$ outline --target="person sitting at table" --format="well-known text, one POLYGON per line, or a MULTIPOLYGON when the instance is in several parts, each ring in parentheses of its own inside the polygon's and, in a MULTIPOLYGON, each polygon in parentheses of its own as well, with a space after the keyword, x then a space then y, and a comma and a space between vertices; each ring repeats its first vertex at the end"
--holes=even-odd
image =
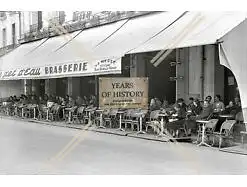
POLYGON ((82 106, 84 103, 82 98, 80 97, 82 96, 77 96, 75 103, 78 107, 82 106))
POLYGON ((233 105, 230 109, 230 114, 234 115, 234 116, 238 113, 242 111, 242 109, 240 99, 239 97, 235 97, 234 100, 233 105))
POLYGON ((187 109, 193 110, 192 109, 195 107, 194 102, 194 98, 192 97, 189 98, 189 104, 188 102, 187 109))
POLYGON ((35 96, 36 95, 32 95, 31 97, 30 104, 38 104, 38 102, 35 96))
POLYGON ((164 109, 169 108, 169 102, 167 100, 163 100, 163 102, 161 108, 164 109))
POLYGON ((65 98, 66 103, 70 102, 69 101, 70 96, 68 95, 66 95, 65 98))
POLYGON ((24 105, 27 105, 29 103, 28 96, 24 95, 23 102, 24 105))
POLYGON ((42 96, 39 96, 38 100, 38 104, 41 105, 46 105, 47 102, 44 100, 42 96))
POLYGON ((200 101, 198 100, 200 99, 195 99, 194 102, 195 107, 193 111, 193 115, 196 115, 194 116, 201 114, 202 110, 202 106, 200 101))
MULTIPOLYGON (((196 132, 197 125, 196 124, 196 120, 206 120, 213 112, 213 107, 211 103, 210 104, 212 96, 207 96, 205 100, 204 101, 203 105, 200 112, 199 108, 197 112, 195 109, 194 115, 190 115, 185 122, 187 131, 188 131, 188 135, 191 135, 192 132, 196 132)), ((200 105, 199 99, 196 103, 196 104, 198 108, 202 107, 200 105)))
POLYGON ((69 96, 69 100, 67 104, 67 107, 70 108, 75 106, 75 100, 71 97, 73 96, 69 96))
POLYGON ((175 116, 175 121, 170 122, 166 123, 166 127, 167 129, 173 137, 178 137, 180 134, 179 129, 184 127, 185 123, 186 113, 186 109, 187 107, 185 103, 184 104, 184 99, 180 98, 179 98, 174 106, 174 110, 176 111, 174 115, 172 116, 175 116))
POLYGON ((224 104, 221 100, 221 96, 220 95, 216 95, 215 97, 215 101, 213 105, 213 109, 216 114, 219 114, 224 111, 225 107, 224 108, 224 104))
POLYGON ((90 96, 89 107, 95 107, 96 105, 96 97, 93 95, 90 96))
POLYGON ((14 103, 13 96, 10 96, 7 100, 7 102, 14 103))
POLYGON ((48 98, 49 100, 49 96, 46 94, 44 94, 43 99, 47 104, 48 98))
POLYGON ((151 111, 158 110, 160 110, 162 104, 161 104, 160 100, 156 97, 155 97, 151 99, 149 108, 150 108, 151 111))
POLYGON ((19 101, 16 95, 14 95, 13 98, 13 102, 18 102, 19 101))

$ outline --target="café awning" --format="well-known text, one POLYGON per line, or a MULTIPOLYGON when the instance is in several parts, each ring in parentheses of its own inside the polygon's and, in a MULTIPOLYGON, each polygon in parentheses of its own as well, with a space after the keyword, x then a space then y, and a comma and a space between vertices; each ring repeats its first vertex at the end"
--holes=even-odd
POLYGON ((71 33, 37 41, 23 44, 11 52, 0 58, 0 80, 29 79, 38 79, 53 78, 77 76, 83 76, 103 74, 108 74, 121 73, 121 58, 117 59, 116 57, 112 58, 108 56, 106 58, 99 56, 92 58, 85 51, 90 52, 93 45, 101 41, 120 27, 126 20, 125 20, 99 27, 89 29, 82 31, 78 31, 71 33), (65 51, 65 56, 63 53, 58 55, 57 51, 59 51, 72 42, 76 41, 77 44, 71 47, 69 51, 65 51), (83 41, 76 39, 83 37, 83 41), (78 41, 80 41, 78 46, 78 41))
POLYGON ((238 25, 247 17, 245 12, 178 12, 159 12, 134 18, 122 20, 117 22, 79 31, 72 33, 21 45, 21 46, 1 58, 0 71, 0 79, 4 80, 17 79, 31 79, 54 78, 76 76, 82 76, 121 73, 121 57, 127 54, 161 50, 210 44, 214 44, 219 39, 238 25))
POLYGON ((226 67, 231 70, 235 77, 238 84, 239 94, 240 92, 241 101, 243 112, 244 121, 247 122, 247 94, 246 96, 247 90, 247 72, 246 74, 247 66, 247 34, 246 36, 247 30, 247 20, 245 20, 245 21, 221 38, 222 42, 219 47, 219 51, 220 63, 226 67))
POLYGON ((142 17, 131 20, 128 24, 102 45, 101 49, 104 47, 120 51, 120 49, 114 49, 114 47, 121 43, 121 49, 127 53, 140 53, 150 51, 158 51, 164 49, 171 49, 203 45, 211 44, 215 44, 219 39, 238 25, 246 18, 247 14, 246 12, 185 12, 178 20, 174 21, 182 12, 163 12, 163 13, 151 15, 146 18, 142 17), (170 18, 170 24, 166 24, 168 23, 170 18))

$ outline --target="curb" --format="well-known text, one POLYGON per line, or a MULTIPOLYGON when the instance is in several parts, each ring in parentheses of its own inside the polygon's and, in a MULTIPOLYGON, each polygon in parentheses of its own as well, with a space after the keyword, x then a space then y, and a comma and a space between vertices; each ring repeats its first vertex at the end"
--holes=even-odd
POLYGON ((125 136, 133 138, 148 140, 154 141, 165 142, 173 142, 170 140, 165 140, 154 138, 149 137, 139 136, 134 133, 127 132, 123 133, 117 132, 107 131, 96 129, 90 128, 90 127, 86 129, 85 126, 81 126, 83 125, 76 127, 74 124, 73 126, 64 124, 62 121, 61 123, 57 122, 60 124, 55 124, 54 122, 50 123, 45 121, 41 121, 29 119, 18 118, 12 117, 12 118, 8 116, 0 116, 0 120, 2 117, 2 119, 15 120, 27 122, 32 123, 41 124, 49 126, 53 126, 66 128, 70 128, 79 130, 90 131, 99 133, 110 134, 118 136, 125 136))

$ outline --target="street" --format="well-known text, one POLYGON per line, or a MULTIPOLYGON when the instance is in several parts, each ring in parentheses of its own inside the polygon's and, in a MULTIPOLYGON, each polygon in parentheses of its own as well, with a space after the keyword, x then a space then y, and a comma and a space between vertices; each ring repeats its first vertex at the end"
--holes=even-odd
POLYGON ((111 175, 120 174, 247 174, 247 156, 226 153, 205 147, 198 147, 192 144, 186 143, 164 143, 144 140, 123 136, 119 136, 67 128, 43 125, 44 124, 33 123, 4 119, 0 119, 0 174, 113 174, 111 175), (70 140, 76 140, 74 137, 81 138, 78 144, 70 140))

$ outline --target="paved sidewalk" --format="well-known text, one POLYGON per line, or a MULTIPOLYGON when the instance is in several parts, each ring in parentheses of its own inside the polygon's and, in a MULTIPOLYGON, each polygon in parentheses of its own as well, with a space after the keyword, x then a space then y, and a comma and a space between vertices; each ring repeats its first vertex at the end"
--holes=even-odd
POLYGON ((99 128, 94 125, 90 127, 87 128, 86 125, 75 123, 73 123, 69 124, 62 121, 58 122, 48 121, 43 121, 25 118, 21 118, 13 116, 7 116, 1 115, 0 118, 10 119, 13 120, 24 121, 33 123, 37 123, 47 125, 56 126, 61 127, 78 129, 83 130, 87 130, 96 132, 101 133, 112 134, 122 136, 128 136, 130 137, 143 139, 155 141, 166 142, 177 141, 173 139, 171 139, 167 136, 160 137, 156 135, 150 134, 144 133, 146 134, 138 134, 137 132, 123 131, 118 130, 120 129, 115 129, 99 128))

